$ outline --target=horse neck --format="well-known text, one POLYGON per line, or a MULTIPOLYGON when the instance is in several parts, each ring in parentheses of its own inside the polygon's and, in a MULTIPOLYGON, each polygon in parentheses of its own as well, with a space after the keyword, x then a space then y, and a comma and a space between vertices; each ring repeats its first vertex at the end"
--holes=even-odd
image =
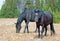
POLYGON ((46 14, 42 11, 40 11, 39 14, 39 16, 42 16, 46 14))
POLYGON ((23 21, 25 16, 23 15, 25 14, 21 14, 21 16, 19 16, 18 21, 20 25, 23 21))

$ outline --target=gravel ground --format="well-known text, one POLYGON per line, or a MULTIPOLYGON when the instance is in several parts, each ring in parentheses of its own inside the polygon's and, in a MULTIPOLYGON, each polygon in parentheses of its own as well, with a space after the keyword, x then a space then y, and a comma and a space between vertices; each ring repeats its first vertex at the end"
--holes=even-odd
POLYGON ((47 36, 45 37, 42 38, 44 39, 38 38, 37 39, 38 33, 37 32, 35 33, 34 31, 36 27, 35 22, 31 23, 30 21, 29 25, 29 29, 30 33, 23 33, 25 25, 24 21, 21 25, 22 25, 22 29, 21 29, 20 33, 16 33, 15 23, 16 23, 17 18, 13 18, 9 19, 10 18, 4 19, 6 18, 1 18, 0 21, 0 41, 60 41, 60 24, 54 24, 55 29, 56 33, 54 36, 50 36, 50 30, 48 25, 48 29, 47 36))

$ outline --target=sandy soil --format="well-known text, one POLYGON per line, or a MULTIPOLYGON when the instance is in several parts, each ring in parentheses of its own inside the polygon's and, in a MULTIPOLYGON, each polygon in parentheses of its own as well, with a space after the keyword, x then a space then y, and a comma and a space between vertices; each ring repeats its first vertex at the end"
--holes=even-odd
POLYGON ((54 24, 55 29, 56 33, 56 35, 52 36, 50 36, 50 30, 48 25, 48 29, 47 36, 45 37, 42 38, 44 39, 38 38, 37 37, 38 33, 37 32, 35 33, 34 31, 36 27, 34 26, 36 26, 34 21, 32 24, 30 21, 29 25, 29 29, 30 33, 23 33, 25 25, 24 21, 22 24, 22 28, 20 32, 21 33, 16 33, 15 23, 16 23, 17 18, 13 19, 14 18, 10 19, 9 18, 7 19, 3 19, 5 18, 1 19, 0 20, 0 41, 60 41, 60 24, 54 24))

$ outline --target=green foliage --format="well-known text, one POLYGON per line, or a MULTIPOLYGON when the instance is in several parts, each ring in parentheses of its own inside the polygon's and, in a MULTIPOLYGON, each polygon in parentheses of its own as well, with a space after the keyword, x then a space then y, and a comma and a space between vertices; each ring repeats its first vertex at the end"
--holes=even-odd
POLYGON ((60 0, 57 1, 59 2, 56 2, 56 7, 57 11, 60 11, 60 0))
POLYGON ((0 17, 5 18, 13 18, 18 16, 17 7, 16 9, 16 4, 17 0, 6 0, 6 2, 3 6, 1 12, 0 17))
MULTIPOLYGON (((30 0, 27 0, 27 4, 31 10, 32 9, 34 8, 33 5, 32 5, 30 0)), ((26 7, 26 6, 25 5, 25 7, 26 7)))
POLYGON ((46 4, 43 4, 43 11, 47 11, 46 6, 46 4))
POLYGON ((60 23, 60 12, 55 12, 53 15, 54 19, 54 23, 60 23))
POLYGON ((36 9, 40 9, 40 1, 38 0, 36 0, 36 9))

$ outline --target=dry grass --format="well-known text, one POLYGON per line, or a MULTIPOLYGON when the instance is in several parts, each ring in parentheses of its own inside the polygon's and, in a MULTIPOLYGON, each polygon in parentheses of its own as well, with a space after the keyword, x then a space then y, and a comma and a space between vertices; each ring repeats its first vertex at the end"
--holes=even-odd
POLYGON ((25 24, 23 21, 22 26, 21 33, 16 33, 15 24, 13 23, 16 23, 16 19, 0 19, 0 41, 60 41, 60 24, 54 24, 55 29, 56 33, 56 35, 54 36, 50 36, 50 30, 48 28, 48 32, 46 37, 43 37, 43 39, 37 38, 38 33, 37 35, 37 33, 33 33, 35 29, 35 23, 33 22, 32 24, 30 21, 29 25, 29 29, 30 33, 23 33, 24 28, 25 24))

